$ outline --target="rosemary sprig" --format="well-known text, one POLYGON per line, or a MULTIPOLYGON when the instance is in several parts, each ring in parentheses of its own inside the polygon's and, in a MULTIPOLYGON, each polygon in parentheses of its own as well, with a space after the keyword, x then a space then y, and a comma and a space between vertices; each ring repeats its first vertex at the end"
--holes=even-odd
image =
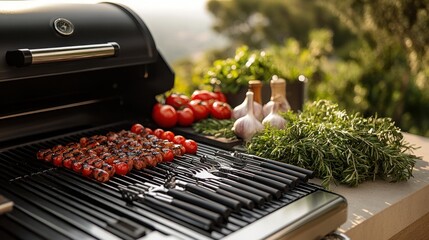
POLYGON ((233 140, 237 139, 233 131, 231 130, 233 126, 234 122, 234 121, 230 119, 225 119, 221 120, 210 118, 208 118, 193 124, 193 128, 195 132, 220 138, 221 137, 225 138, 229 140, 233 140))
POLYGON ((317 177, 322 178, 322 185, 328 187, 331 182, 355 186, 364 181, 378 177, 392 182, 408 180, 412 175, 413 167, 418 157, 411 153, 416 148, 403 140, 403 136, 399 128, 395 126, 393 121, 388 118, 380 118, 376 116, 365 118, 357 114, 347 114, 344 110, 340 110, 338 106, 328 101, 321 100, 308 105, 304 108, 303 112, 298 114, 291 112, 284 114, 289 123, 288 127, 282 130, 268 128, 253 137, 246 147, 249 152, 261 156, 289 163, 306 168, 314 170, 317 177))

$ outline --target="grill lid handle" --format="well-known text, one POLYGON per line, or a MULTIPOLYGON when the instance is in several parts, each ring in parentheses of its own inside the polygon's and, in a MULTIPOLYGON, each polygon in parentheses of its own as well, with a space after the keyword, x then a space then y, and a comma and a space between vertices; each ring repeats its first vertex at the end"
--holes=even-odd
POLYGON ((76 46, 56 47, 52 48, 30 49, 22 49, 7 51, 6 56, 6 60, 9 65, 19 67, 28 66, 34 64, 49 63, 67 61, 73 61, 78 60, 95 58, 110 57, 117 56, 119 52, 120 47, 118 43, 114 42, 110 42, 103 44, 96 44, 76 46))

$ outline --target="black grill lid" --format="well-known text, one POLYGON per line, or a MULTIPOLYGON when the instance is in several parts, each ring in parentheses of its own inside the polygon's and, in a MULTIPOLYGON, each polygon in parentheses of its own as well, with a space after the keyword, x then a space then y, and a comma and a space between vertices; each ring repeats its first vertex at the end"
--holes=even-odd
POLYGON ((150 32, 139 16, 126 7, 111 3, 85 4, 48 4, 29 1, 13 2, 10 9, 11 2, 0 2, 0 148, 17 144, 44 136, 125 120, 132 121, 142 121, 150 117, 152 107, 156 101, 155 96, 171 89, 174 83, 174 73, 157 50, 150 32))
POLYGON ((85 4, 44 4, 25 1, 13 3, 13 8, 3 3, 0 9, 0 29, 1 33, 0 44, 0 81, 10 80, 83 71, 152 63, 157 60, 158 54, 154 41, 147 27, 139 17, 125 6, 111 3, 85 4))

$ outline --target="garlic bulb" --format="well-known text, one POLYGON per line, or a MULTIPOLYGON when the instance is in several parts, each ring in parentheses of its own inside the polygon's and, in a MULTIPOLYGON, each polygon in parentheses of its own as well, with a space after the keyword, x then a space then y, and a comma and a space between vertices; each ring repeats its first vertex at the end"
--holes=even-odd
MULTIPOLYGON (((247 94, 246 92, 246 97, 242 103, 234 108, 233 111, 232 116, 234 119, 238 119, 246 115, 248 111, 248 106, 249 104, 247 100, 247 94)), ((258 120, 262 120, 263 116, 262 109, 262 105, 252 100, 253 104, 253 112, 255 116, 258 120)), ((247 91, 250 92, 252 91, 247 91)))
POLYGON ((281 116, 278 113, 278 108, 279 104, 274 101, 274 103, 270 113, 263 119, 262 124, 265 125, 267 124, 279 129, 283 129, 284 128, 286 124, 286 120, 281 116))
POLYGON ((241 138, 246 142, 250 140, 253 136, 256 133, 263 130, 264 128, 263 126, 255 116, 254 113, 254 109, 253 92, 249 91, 246 93, 247 109, 247 114, 241 117, 235 121, 232 129, 237 136, 241 138))
POLYGON ((263 116, 265 116, 269 115, 276 101, 278 102, 278 108, 277 112, 286 112, 291 109, 290 105, 286 99, 287 98, 279 97, 275 99, 277 100, 271 100, 264 105, 263 108, 263 116))

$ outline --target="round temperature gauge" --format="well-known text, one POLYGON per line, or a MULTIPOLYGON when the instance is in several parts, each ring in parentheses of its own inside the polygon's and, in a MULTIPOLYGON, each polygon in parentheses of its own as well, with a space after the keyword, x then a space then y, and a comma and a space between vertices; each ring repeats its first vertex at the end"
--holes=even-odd
POLYGON ((59 18, 54 21, 54 27, 57 32, 62 35, 67 36, 72 34, 74 30, 74 25, 68 20, 63 18, 59 18))

